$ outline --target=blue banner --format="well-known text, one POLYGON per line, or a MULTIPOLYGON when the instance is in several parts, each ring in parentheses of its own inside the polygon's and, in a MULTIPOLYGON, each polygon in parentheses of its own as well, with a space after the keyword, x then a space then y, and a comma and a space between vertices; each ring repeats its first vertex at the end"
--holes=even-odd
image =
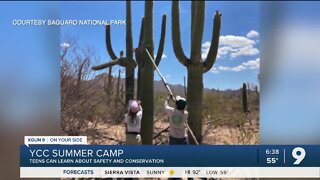
POLYGON ((156 146, 152 145, 148 146, 105 145, 29 145, 31 146, 20 145, 20 167, 296 167, 320 167, 320 146, 310 145, 296 146, 298 145, 278 145, 274 146, 264 145, 226 145, 176 146, 172 145, 168 146, 156 146))

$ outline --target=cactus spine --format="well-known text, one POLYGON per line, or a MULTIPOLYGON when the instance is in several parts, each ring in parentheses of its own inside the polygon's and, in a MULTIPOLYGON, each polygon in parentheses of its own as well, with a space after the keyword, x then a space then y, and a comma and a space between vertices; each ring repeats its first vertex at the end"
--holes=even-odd
MULTIPOLYGON (((190 127, 194 133, 199 143, 201 143, 202 139, 201 135, 202 131, 202 106, 203 84, 203 74, 210 70, 215 62, 217 54, 219 41, 221 21, 221 13, 217 11, 214 17, 214 25, 212 35, 211 45, 206 60, 202 60, 201 53, 201 46, 203 34, 204 25, 205 5, 205 1, 192 1, 191 24, 191 54, 190 58, 187 58, 183 51, 181 43, 180 32, 180 24, 179 1, 172 1, 172 35, 173 47, 175 55, 181 64, 187 67, 188 75, 187 99, 189 116, 188 115, 188 120, 190 127)), ((194 143, 190 137, 189 141, 194 143)))
POLYGON ((247 97, 247 88, 246 83, 243 83, 242 92, 242 100, 243 112, 246 113, 248 112, 248 108, 247 97))

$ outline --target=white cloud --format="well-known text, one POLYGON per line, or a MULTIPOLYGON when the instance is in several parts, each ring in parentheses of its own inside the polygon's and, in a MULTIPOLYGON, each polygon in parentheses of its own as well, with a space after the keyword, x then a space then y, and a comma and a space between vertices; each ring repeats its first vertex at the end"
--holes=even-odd
POLYGON ((227 35, 225 36, 220 36, 219 43, 220 46, 229 46, 235 48, 239 48, 247 46, 253 46, 255 43, 256 42, 252 40, 242 36, 227 35))
POLYGON ((169 75, 164 76, 167 78, 170 78, 172 76, 168 74, 169 75))
POLYGON ((163 52, 162 59, 167 58, 166 53, 165 55, 163 52))
MULTIPOLYGON (((247 38, 250 37, 258 37, 259 33, 255 31, 250 31, 247 35, 247 37, 243 36, 228 35, 224 36, 220 36, 218 54, 217 53, 217 58, 228 57, 232 59, 233 59, 240 56, 250 56, 257 55, 260 51, 255 47, 256 43, 260 40, 256 39, 255 40, 247 38)), ((210 46, 211 42, 207 41, 202 44, 202 58, 205 59, 209 51, 210 46)))
POLYGON ((250 69, 259 69, 260 67, 260 58, 255 59, 257 60, 252 60, 242 63, 244 66, 250 69))
POLYGON ((63 48, 69 48, 71 46, 70 43, 68 43, 64 42, 63 44, 62 42, 60 46, 63 48))
MULTIPOLYGON (((161 59, 167 58, 167 55, 163 53, 161 57, 161 59)), ((157 55, 155 54, 154 54, 154 58, 155 60, 157 55)))
POLYGON ((212 73, 219 73, 221 71, 225 71, 238 72, 243 71, 248 69, 252 70, 259 69, 260 65, 260 58, 258 58, 254 60, 250 60, 239 65, 234 67, 223 66, 213 67, 211 70, 212 73))
POLYGON ((250 38, 254 38, 259 37, 259 33, 257 31, 251 30, 248 34, 247 32, 247 37, 250 38))
POLYGON ((246 67, 242 65, 241 65, 234 67, 220 66, 217 68, 219 71, 229 71, 238 72, 246 69, 246 67))
POLYGON ((231 54, 230 52, 230 57, 233 58, 235 58, 239 56, 251 56, 255 55, 259 53, 259 50, 256 48, 251 47, 253 46, 246 46, 241 48, 240 48, 235 51, 234 50, 231 54))
POLYGON ((219 73, 219 70, 215 67, 213 66, 210 71, 213 73, 219 73))

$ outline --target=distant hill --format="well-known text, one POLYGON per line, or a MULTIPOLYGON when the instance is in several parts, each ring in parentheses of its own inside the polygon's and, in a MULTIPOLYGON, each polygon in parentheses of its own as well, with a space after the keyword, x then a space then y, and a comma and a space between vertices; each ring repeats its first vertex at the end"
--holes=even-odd
MULTIPOLYGON (((107 78, 108 74, 107 73, 103 73, 103 74, 98 75, 93 79, 88 81, 92 86, 97 87, 103 88, 104 86, 107 82, 107 78)), ((218 92, 225 95, 241 95, 241 88, 233 90, 232 89, 220 90, 214 89, 204 88, 204 92, 214 92, 218 93, 218 92)), ((167 93, 167 90, 161 80, 155 80, 154 83, 154 91, 157 93, 167 93)), ((184 90, 184 86, 179 84, 169 84, 170 87, 174 94, 178 94, 182 96, 185 96, 184 90)), ((125 80, 124 78, 120 78, 120 88, 122 85, 124 89, 125 84, 125 80)), ((113 80, 113 84, 114 90, 115 90, 117 82, 117 77, 114 77, 113 80)), ((135 78, 135 84, 137 80, 135 78)))

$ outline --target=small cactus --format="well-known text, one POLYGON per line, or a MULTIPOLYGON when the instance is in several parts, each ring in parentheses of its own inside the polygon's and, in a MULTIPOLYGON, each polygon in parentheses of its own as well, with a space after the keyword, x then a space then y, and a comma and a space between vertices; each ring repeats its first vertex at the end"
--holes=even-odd
POLYGON ((115 107, 118 108, 118 104, 120 96, 120 81, 121 79, 120 78, 121 70, 119 70, 117 80, 116 94, 115 103, 115 107))
POLYGON ((247 95, 247 88, 246 83, 243 83, 242 90, 242 100, 243 112, 246 113, 248 112, 248 108, 247 95))

